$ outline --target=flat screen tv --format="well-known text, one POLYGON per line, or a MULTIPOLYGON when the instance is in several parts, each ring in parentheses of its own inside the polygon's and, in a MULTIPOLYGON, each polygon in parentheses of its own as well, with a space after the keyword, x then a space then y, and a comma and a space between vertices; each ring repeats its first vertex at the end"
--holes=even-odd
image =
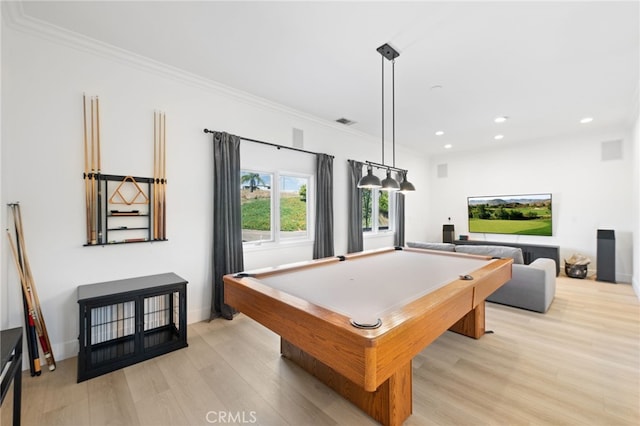
POLYGON ((541 194, 508 195, 500 196, 478 196, 468 197, 468 221, 470 233, 484 233, 503 234, 552 236, 552 197, 551 193, 541 194))

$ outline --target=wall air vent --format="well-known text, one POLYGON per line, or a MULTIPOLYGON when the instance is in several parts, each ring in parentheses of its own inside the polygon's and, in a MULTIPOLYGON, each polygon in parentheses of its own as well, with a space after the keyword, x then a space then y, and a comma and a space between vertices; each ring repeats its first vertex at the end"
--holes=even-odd
POLYGON ((355 124, 356 122, 343 117, 343 118, 336 119, 335 121, 341 124, 349 126, 355 124))

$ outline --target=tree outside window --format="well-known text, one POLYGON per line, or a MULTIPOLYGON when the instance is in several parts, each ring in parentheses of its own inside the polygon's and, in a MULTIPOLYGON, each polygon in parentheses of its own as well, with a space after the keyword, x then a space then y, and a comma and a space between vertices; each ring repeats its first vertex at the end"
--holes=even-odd
POLYGON ((269 241, 273 240, 272 227, 272 192, 271 183, 273 180, 273 175, 266 173, 261 173, 243 170, 241 173, 241 202, 242 224, 242 242, 269 241))
POLYGON ((377 189, 367 189, 363 188, 361 192, 362 194, 362 223, 364 232, 375 232, 389 230, 391 221, 390 216, 389 204, 390 195, 388 191, 381 191, 377 189))

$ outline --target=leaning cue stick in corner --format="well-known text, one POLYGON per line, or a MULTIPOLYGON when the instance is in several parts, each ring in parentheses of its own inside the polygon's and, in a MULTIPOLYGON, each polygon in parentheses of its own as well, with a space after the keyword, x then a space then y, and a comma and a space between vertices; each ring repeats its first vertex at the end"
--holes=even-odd
POLYGON ((31 377, 41 375, 41 368, 37 344, 37 333, 35 329, 35 324, 28 308, 26 297, 27 297, 22 290, 22 296, 24 317, 26 333, 27 349, 28 349, 30 373, 31 377))
MULTIPOLYGON (((41 368, 38 347, 38 339, 36 330, 34 320, 28 308, 27 299, 30 296, 22 291, 23 310, 25 322, 25 326, 27 338, 27 343, 29 358, 30 376, 39 376, 41 373, 41 368)), ((18 247, 17 253, 21 270, 25 270, 22 259, 22 255, 19 245, 18 247)), ((9 206, 13 209, 13 203, 9 206)), ((16 235, 17 233, 17 224, 16 226, 16 235)))
POLYGON ((27 255, 20 207, 17 203, 14 207, 14 220, 16 224, 18 242, 22 250, 22 259, 24 263, 24 276, 27 280, 28 288, 33 298, 33 303, 32 307, 34 314, 34 321, 37 329, 39 324, 41 331, 39 334, 41 346, 47 363, 51 371, 55 370, 56 366, 47 329, 41 309, 39 299, 27 255))
POLYGON ((24 306, 25 316, 28 320, 27 322, 28 328, 27 332, 28 336, 28 346, 30 361, 30 372, 31 376, 41 376, 41 367, 38 346, 38 337, 33 316, 29 313, 27 302, 23 295, 23 302, 24 306))
MULTIPOLYGON (((52 369, 50 362, 53 359, 43 335, 43 330, 40 322, 36 315, 33 305, 33 302, 30 297, 25 297, 29 312, 34 321, 34 324, 46 359, 50 370, 55 370, 55 362, 52 369)), ((19 263, 16 247, 8 230, 7 231, 7 235, 15 264, 24 294, 30 295, 31 291, 19 263)))
POLYGON ((22 259, 24 263, 24 274, 30 293, 33 298, 34 320, 36 327, 39 325, 41 329, 40 337, 40 341, 48 366, 51 371, 55 370, 56 366, 43 314, 41 310, 40 303, 35 284, 28 259, 26 249, 20 206, 16 204, 14 207, 14 220, 16 224, 17 236, 18 243, 22 250, 22 259))
MULTIPOLYGON (((36 316, 32 301, 29 296, 24 299, 26 300, 30 316, 33 318, 35 327, 46 359, 49 360, 51 356, 45 341, 44 342, 41 325, 36 316)), ((7 234, 11 250, 12 251, 15 264, 24 293, 29 295, 30 293, 27 282, 18 262, 17 255, 17 251, 14 243, 8 230, 7 229, 7 234)))

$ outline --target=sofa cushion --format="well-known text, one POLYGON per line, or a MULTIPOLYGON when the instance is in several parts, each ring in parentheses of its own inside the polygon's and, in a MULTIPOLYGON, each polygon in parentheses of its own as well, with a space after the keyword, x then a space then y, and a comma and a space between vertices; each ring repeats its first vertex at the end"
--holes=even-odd
POLYGON ((408 247, 425 249, 445 251, 454 252, 456 248, 455 244, 447 243, 441 243, 419 242, 407 242, 408 247))
POLYGON ((482 245, 456 245, 455 251, 463 253, 482 255, 501 258, 513 258, 514 264, 524 264, 522 250, 518 248, 504 246, 482 245))

